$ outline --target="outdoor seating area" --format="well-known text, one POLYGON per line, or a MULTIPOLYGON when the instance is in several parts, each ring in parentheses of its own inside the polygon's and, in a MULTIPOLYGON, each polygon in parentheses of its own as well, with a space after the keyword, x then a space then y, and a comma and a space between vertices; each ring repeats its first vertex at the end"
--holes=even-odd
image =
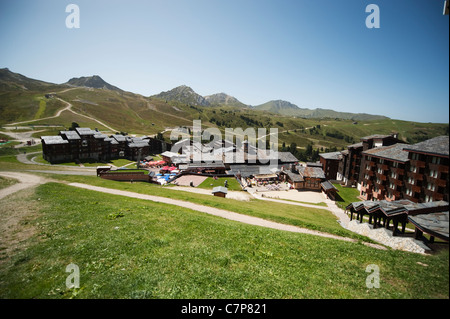
POLYGON ((409 200, 404 200, 392 201, 383 200, 379 201, 368 201, 356 202, 349 204, 346 208, 346 212, 350 212, 350 220, 353 220, 353 215, 356 214, 356 219, 363 224, 363 217, 367 215, 369 218, 368 223, 373 224, 373 228, 382 227, 389 229, 391 220, 393 222, 392 235, 395 236, 399 234, 398 227, 400 223, 402 225, 401 234, 405 234, 406 224, 410 221, 416 228, 416 239, 423 238, 421 233, 427 233, 431 236, 433 241, 435 236, 447 241, 449 236, 448 229, 448 219, 449 203, 444 201, 424 203, 415 203, 409 200), (432 225, 439 225, 438 230, 432 225))

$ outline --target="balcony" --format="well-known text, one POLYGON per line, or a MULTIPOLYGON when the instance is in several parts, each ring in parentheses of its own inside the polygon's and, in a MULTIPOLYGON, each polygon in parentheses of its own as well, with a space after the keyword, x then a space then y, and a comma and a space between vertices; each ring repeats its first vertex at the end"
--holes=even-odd
POLYGON ((398 174, 399 175, 403 175, 405 174, 405 170, 402 168, 397 168, 391 167, 391 171, 398 174))
POLYGON ((386 181, 387 180, 387 176, 384 174, 376 173, 376 177, 383 181, 386 181))
POLYGON ((426 166, 426 162, 418 160, 411 160, 410 162, 411 166, 416 166, 418 168, 425 168, 426 166))
POLYGON ((437 171, 443 173, 448 173, 449 171, 449 166, 446 165, 436 164, 429 163, 429 169, 432 170, 437 171))
POLYGON ((384 170, 382 171, 387 171, 389 168, 387 164, 378 164, 377 167, 379 169, 384 170))
POLYGON ((369 161, 365 163, 367 164, 365 165, 368 165, 372 167, 375 167, 376 165, 377 164, 373 161, 369 161))
POLYGON ((421 193, 422 188, 421 187, 421 186, 416 185, 412 185, 411 188, 412 191, 416 193, 421 193))
POLYGON ((437 186, 442 187, 446 187, 447 183, 446 180, 436 178, 428 177, 427 180, 432 183, 433 183, 437 186))
POLYGON ((404 184, 405 183, 401 180, 395 178, 389 177, 389 182, 390 182, 398 186, 403 186, 404 184))
POLYGON ((370 185, 366 185, 368 186, 361 186, 361 192, 364 192, 368 194, 372 193, 372 186, 370 185))
POLYGON ((424 179, 423 176, 424 175, 420 173, 408 172, 407 171, 407 176, 413 178, 414 180, 421 181, 424 179))

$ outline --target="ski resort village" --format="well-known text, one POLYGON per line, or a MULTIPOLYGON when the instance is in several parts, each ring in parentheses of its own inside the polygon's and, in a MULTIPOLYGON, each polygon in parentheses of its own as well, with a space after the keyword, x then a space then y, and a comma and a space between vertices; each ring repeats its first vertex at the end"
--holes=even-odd
POLYGON ((108 136, 92 129, 78 127, 73 130, 62 131, 56 136, 41 136, 43 158, 50 163, 76 162, 85 159, 105 162, 122 158, 137 162, 130 168, 105 165, 95 167, 97 176, 104 179, 127 182, 146 182, 160 185, 185 187, 187 191, 194 191, 200 185, 210 183, 210 195, 248 200, 252 197, 261 199, 290 200, 294 202, 329 203, 343 227, 370 237, 379 242, 397 249, 426 253, 437 239, 448 243, 449 238, 448 217, 449 144, 447 136, 441 136, 411 145, 399 140, 396 135, 374 135, 361 137, 361 142, 350 145, 343 151, 320 154, 320 161, 301 163, 291 152, 281 152, 258 148, 247 140, 237 143, 226 140, 214 141, 206 144, 194 143, 192 139, 182 139, 172 144, 150 137, 132 137, 119 134, 108 136), (359 192, 358 201, 352 202, 340 209, 335 203, 343 186, 359 192), (407 223, 414 231, 414 235, 406 234, 407 223), (228 189, 231 184, 233 191, 228 189))

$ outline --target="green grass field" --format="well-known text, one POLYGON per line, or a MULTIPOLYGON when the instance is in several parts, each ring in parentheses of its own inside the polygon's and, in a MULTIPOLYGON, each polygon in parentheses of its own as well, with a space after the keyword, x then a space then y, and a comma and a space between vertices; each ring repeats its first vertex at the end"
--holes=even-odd
POLYGON ((361 194, 360 193, 356 188, 348 187, 343 187, 342 185, 338 184, 333 184, 338 190, 338 192, 336 198, 336 203, 340 208, 345 209, 350 203, 359 201, 361 200, 357 197, 361 194))
POLYGON ((13 185, 19 181, 16 180, 11 178, 7 178, 2 176, 0 176, 0 189, 2 189, 13 185))
POLYGON ((219 186, 224 186, 226 180, 227 182, 228 180, 228 190, 233 191, 238 191, 242 190, 241 186, 240 185, 235 178, 217 178, 216 180, 210 177, 209 177, 197 187, 207 189, 212 189, 219 186))
MULTIPOLYGON (((35 232, 27 241, 26 247, 10 257, 2 255, 0 266, 0 298, 6 298, 181 298, 287 298, 448 298, 449 280, 448 251, 434 256, 425 256, 389 250, 383 251, 356 244, 251 226, 168 205, 98 193, 55 183, 50 183, 41 186, 26 199, 37 208, 36 218, 27 221, 35 232), (76 264, 80 271, 80 289, 66 289, 66 265, 76 264), (366 266, 376 264, 380 270, 380 289, 366 288, 366 266)), ((13 206, 20 195, 1 201, 5 209, 13 206)))

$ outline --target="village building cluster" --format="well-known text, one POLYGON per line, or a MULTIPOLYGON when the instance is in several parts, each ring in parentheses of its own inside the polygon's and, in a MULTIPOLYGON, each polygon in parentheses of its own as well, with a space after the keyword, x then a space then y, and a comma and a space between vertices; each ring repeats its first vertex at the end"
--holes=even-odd
POLYGON ((50 163, 55 163, 70 162, 80 160, 92 159, 98 161, 108 161, 121 158, 125 158, 131 160, 137 160, 153 153, 161 153, 170 147, 170 145, 162 141, 149 137, 132 137, 121 134, 116 134, 109 136, 103 134, 97 130, 93 130, 89 128, 82 128, 78 127, 73 130, 62 131, 56 136, 42 136, 41 138, 43 153, 43 158, 50 163))
POLYGON ((361 143, 349 145, 345 151, 329 153, 319 155, 328 179, 335 180, 344 185, 357 187, 360 192, 360 200, 384 200, 391 201, 406 199, 416 203, 439 201, 449 201, 449 136, 440 136, 412 145, 406 144, 394 135, 373 135, 361 138, 361 143))
MULTIPOLYGON (((195 143, 189 139, 180 140, 172 145, 150 137, 131 137, 120 134, 108 136, 88 128, 77 128, 72 131, 61 131, 58 136, 41 136, 44 158, 51 163, 91 159, 107 162, 112 159, 123 158, 136 161, 138 170, 116 169, 106 165, 97 167, 97 175, 105 179, 120 181, 142 181, 163 184, 174 183, 187 176, 191 186, 195 186, 192 177, 206 176, 235 178, 243 189, 252 188, 257 191, 279 191, 290 190, 323 192, 327 198, 335 199, 338 191, 333 182, 349 187, 356 187, 360 192, 360 202, 351 203, 347 208, 352 220, 354 215, 362 222, 363 216, 369 216, 369 222, 373 227, 382 226, 388 229, 392 221, 393 235, 404 233, 406 223, 411 222, 416 228, 416 239, 426 233, 448 242, 449 141, 447 136, 441 136, 412 145, 406 144, 395 135, 373 135, 361 138, 360 143, 350 145, 343 151, 320 154, 320 161, 315 163, 300 163, 292 153, 257 148, 247 141, 239 145, 223 140, 211 142, 207 144, 195 143), (160 154, 160 159, 154 160, 151 154, 160 154)), ((227 184, 213 189, 212 195, 227 197, 227 184)))

